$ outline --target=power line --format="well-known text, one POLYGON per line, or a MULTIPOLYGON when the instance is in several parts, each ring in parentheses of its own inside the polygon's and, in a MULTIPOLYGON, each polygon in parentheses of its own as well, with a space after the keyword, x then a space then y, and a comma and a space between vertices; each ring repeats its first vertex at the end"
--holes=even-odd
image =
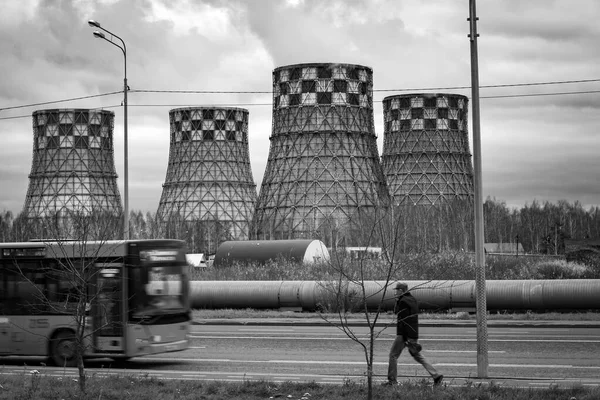
POLYGON ((134 104, 128 103, 128 107, 174 107, 178 108, 197 107, 230 107, 253 106, 272 106, 272 103, 236 103, 214 104, 204 104, 200 105, 184 104, 134 104))
MULTIPOLYGON (((233 91, 179 90, 162 90, 140 89, 129 90, 133 93, 160 93, 183 94, 272 94, 272 91, 233 91)), ((527 83, 484 85, 480 86, 480 88, 488 89, 493 88, 521 87, 566 84, 585 83, 600 82, 600 79, 583 79, 581 80, 551 81, 527 83)), ((106 96, 119 94, 123 91, 115 91, 106 93, 45 102, 35 103, 9 107, 0 108, 0 111, 32 107, 43 105, 53 104, 106 96)), ((455 86, 451 87, 408 88, 402 89, 374 89, 373 92, 408 92, 431 91, 462 90, 470 89, 470 86, 455 86)), ((526 97, 531 95, 508 95, 504 96, 489 96, 484 98, 521 97, 526 97)), ((595 93, 593 90, 589 92, 568 92, 564 94, 572 94, 595 93)), ((246 105, 267 105, 265 104, 243 104, 246 105)), ((1 118, 5 120, 11 118, 1 118)))
MULTIPOLYGON (((587 91, 561 92, 504 95, 482 96, 479 98, 484 99, 518 98, 551 96, 590 94, 600 93, 600 90, 591 90, 587 91)), ((64 100, 60 100, 49 102, 18 106, 11 107, 0 109, 0 111, 5 110, 30 107, 38 105, 57 103, 65 101, 70 101, 123 93, 119 91, 114 92, 64 100)), ((130 104, 127 106, 134 107, 174 107, 178 108, 195 107, 201 106, 205 107, 208 105, 178 104, 130 104)), ((272 106, 272 103, 226 103, 222 104, 212 104, 209 106, 218 107, 232 107, 255 106, 272 106)), ((14 116, 0 117, 0 120, 5 120, 25 118, 31 117, 31 115, 22 115, 18 116, 14 116)), ((121 107, 123 105, 112 105, 92 108, 95 109, 101 109, 121 107)), ((436 90, 459 89, 460 87, 452 88, 432 88, 429 90, 436 90)), ((404 89, 399 91, 422 91, 427 89, 404 89)), ((534 84, 522 84, 519 86, 529 86, 534 84)), ((374 102, 380 103, 384 100, 374 100, 374 102)), ((500 87, 498 84, 492 87, 500 87)))
POLYGON ((0 111, 22 108, 33 107, 43 105, 53 104, 78 100, 101 97, 111 95, 122 93, 122 91, 115 91, 117 92, 112 92, 93 95, 84 96, 78 97, 59 100, 43 102, 9 107, 0 108, 0 111))
POLYGON ((197 90, 163 90, 141 89, 135 89, 128 92, 147 93, 160 93, 183 94, 272 94, 272 91, 219 91, 197 90))
MULTIPOLYGON (((130 102, 129 107, 177 107, 181 108, 198 106, 199 107, 206 107, 208 106, 219 107, 254 106, 272 106, 272 103, 233 103, 202 105, 180 104, 131 104, 130 102)), ((497 95, 491 96, 481 96, 480 99, 516 98, 527 97, 533 97, 566 95, 589 94, 600 93, 600 90, 592 90, 590 91, 562 92, 536 93, 530 94, 497 95)), ((377 103, 382 103, 384 100, 373 100, 377 103)))
MULTIPOLYGON (((28 115, 24 115, 5 117, 0 117, 0 120, 21 119, 22 118, 30 118, 33 116, 30 114, 26 114, 28 115)), ((100 107, 89 108, 89 110, 101 110, 105 109, 112 108, 122 107, 122 105, 112 105, 108 106, 104 106, 100 107)))
MULTIPOLYGON (((504 95, 486 96, 481 96, 480 99, 490 99, 513 98, 535 97, 567 95, 590 94, 600 93, 600 90, 594 90, 590 91, 560 92, 525 94, 504 95)), ((131 104, 130 102, 129 107, 170 107, 177 108, 200 107, 207 107, 208 105, 178 104, 131 104)), ((272 106, 272 103, 227 103, 223 104, 213 104, 209 105, 213 107, 231 107, 254 106, 272 106)), ((30 118, 32 115, 19 115, 21 116, 0 117, 0 120, 5 120, 25 118, 30 118)), ((109 106, 105 106, 93 108, 94 109, 98 109, 117 108, 123 105, 111 105, 109 106)), ((384 100, 373 100, 377 103, 382 103, 384 100)))
MULTIPOLYGON (((478 87, 487 89, 490 88, 521 87, 530 86, 555 85, 562 84, 587 83, 596 82, 600 82, 600 79, 587 79, 585 80, 578 80, 556 81, 539 82, 529 83, 506 84, 486 85, 481 85, 478 87)), ((471 89, 471 86, 457 86, 453 87, 439 87, 425 88, 403 89, 374 89, 373 92, 406 91, 412 91, 416 92, 420 91, 451 90, 460 90, 471 89)))
MULTIPOLYGON (((272 91, 217 91, 195 90, 159 90, 145 89, 143 90, 132 90, 129 92, 148 93, 161 93, 184 94, 272 94, 272 91)), ((542 82, 509 84, 485 85, 480 86, 480 88, 494 88, 517 87, 551 85, 566 84, 583 83, 600 82, 600 79, 587 79, 583 80, 552 81, 542 82)), ((403 92, 410 91, 414 92, 423 91, 450 90, 459 90, 470 89, 472 86, 456 86, 452 87, 441 87, 419 88, 393 89, 373 89, 373 92, 403 92)))
POLYGON ((526 97, 547 96, 568 95, 583 94, 587 94, 600 93, 600 90, 594 90, 590 91, 566 92, 562 92, 540 93, 529 94, 507 95, 485 96, 481 96, 480 98, 490 99, 503 98, 511 98, 526 97))

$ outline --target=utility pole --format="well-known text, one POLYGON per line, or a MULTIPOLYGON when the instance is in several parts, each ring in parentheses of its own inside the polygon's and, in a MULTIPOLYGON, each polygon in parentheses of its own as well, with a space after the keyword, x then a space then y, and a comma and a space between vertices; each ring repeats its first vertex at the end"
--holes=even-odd
POLYGON ((476 282, 477 334, 477 369, 479 378, 488 378, 488 373, 487 318, 487 307, 485 271, 484 236, 483 207, 482 174, 480 120, 478 63, 477 42, 478 35, 477 31, 476 0, 469 0, 469 7, 470 35, 471 73, 472 105, 473 133, 474 189, 475 187, 474 203, 475 225, 476 282))

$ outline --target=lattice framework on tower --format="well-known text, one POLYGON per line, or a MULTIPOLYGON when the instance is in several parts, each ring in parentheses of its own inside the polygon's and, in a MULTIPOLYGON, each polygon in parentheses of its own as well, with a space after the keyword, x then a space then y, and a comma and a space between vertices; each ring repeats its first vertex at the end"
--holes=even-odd
POLYGON ((117 176, 114 163, 113 136, 114 113, 101 110, 75 109, 36 110, 33 114, 33 151, 31 171, 29 175, 29 185, 23 211, 30 218, 43 217, 66 211, 88 214, 95 212, 107 212, 117 216, 122 213, 121 200, 117 185, 117 176))
POLYGON ((273 123, 268 161, 257 203, 253 232, 257 239, 272 239, 310 237, 325 227, 342 229, 387 201, 387 191, 379 159, 374 131, 372 97, 372 69, 363 66, 344 64, 301 64, 274 69, 273 75, 273 123))
POLYGON ((410 94, 385 97, 383 102, 384 116, 384 142, 382 162, 390 194, 395 204, 433 205, 457 199, 470 199, 474 196, 473 181, 473 170, 468 140, 468 100, 465 96, 449 94, 410 94))
POLYGON ((185 221, 203 221, 218 222, 229 226, 231 238, 237 240, 248 239, 249 227, 256 201, 256 186, 253 181, 250 163, 248 140, 248 110, 237 108, 200 107, 170 110, 170 149, 167 171, 157 214, 164 220, 175 214, 185 221))

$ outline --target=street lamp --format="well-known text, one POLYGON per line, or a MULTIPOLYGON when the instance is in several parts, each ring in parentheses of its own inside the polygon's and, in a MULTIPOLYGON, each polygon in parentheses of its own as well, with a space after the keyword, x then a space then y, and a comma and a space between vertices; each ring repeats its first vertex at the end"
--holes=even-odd
POLYGON ((93 20, 89 20, 88 23, 90 27, 97 28, 109 34, 110 38, 108 40, 105 34, 99 31, 94 31, 93 36, 106 41, 117 47, 122 51, 124 58, 124 85, 123 89, 124 95, 124 99, 123 103, 124 109, 124 225, 123 232, 124 240, 129 240, 129 208, 128 185, 128 109, 127 94, 128 90, 127 79, 127 58, 125 42, 118 36, 101 26, 99 22, 93 20), (120 41, 121 45, 113 41, 113 37, 120 41))

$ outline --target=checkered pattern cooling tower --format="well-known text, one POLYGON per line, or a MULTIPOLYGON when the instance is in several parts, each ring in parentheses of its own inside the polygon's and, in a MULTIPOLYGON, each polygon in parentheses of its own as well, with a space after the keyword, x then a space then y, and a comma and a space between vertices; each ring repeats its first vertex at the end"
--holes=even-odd
POLYGON ((113 148, 113 134, 114 112, 80 109, 52 109, 34 111, 33 116, 33 133, 34 137, 32 165, 29 177, 29 185, 23 211, 30 218, 44 217, 65 211, 89 213, 94 212, 107 212, 117 215, 122 213, 121 200, 117 185, 117 175, 115 171, 113 148))
POLYGON ((326 226, 342 229, 350 222, 358 223, 360 216, 373 211, 377 206, 388 201, 387 189, 378 154, 373 119, 372 88, 372 70, 365 66, 342 64, 301 64, 276 68, 273 72, 273 125, 268 160, 256 208, 253 231, 257 239, 289 239, 314 236, 326 226))
POLYGON ((170 215, 177 214, 185 221, 200 221, 219 222, 230 228, 229 232, 233 240, 248 240, 249 228, 256 201, 256 186, 253 180, 250 163, 248 140, 248 111, 240 108, 200 107, 196 108, 182 108, 170 110, 170 150, 166 177, 157 213, 165 221, 170 215))
POLYGON ((474 197, 473 178, 473 170, 469 148, 467 119, 468 111, 468 98, 462 95, 446 94, 410 94, 385 97, 383 101, 384 123, 384 141, 382 161, 390 195, 394 204, 425 205, 433 205, 456 199, 466 199, 474 197))

